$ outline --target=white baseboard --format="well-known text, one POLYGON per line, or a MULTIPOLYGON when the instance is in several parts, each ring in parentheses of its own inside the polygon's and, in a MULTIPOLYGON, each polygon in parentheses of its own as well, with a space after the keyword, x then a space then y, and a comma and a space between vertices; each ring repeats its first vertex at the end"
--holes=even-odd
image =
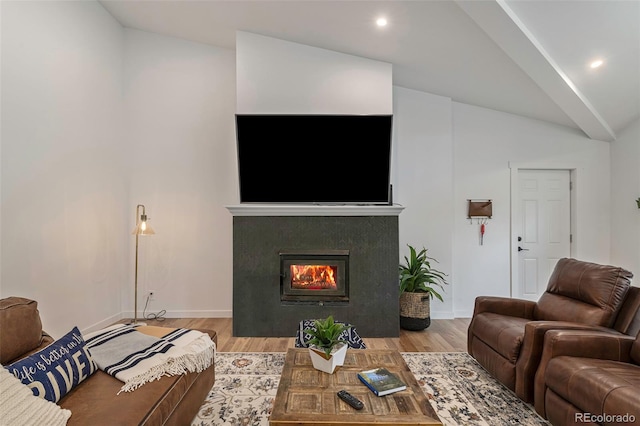
POLYGON ((431 309, 430 314, 431 319, 454 319, 454 313, 451 311, 436 311, 432 310, 431 309))
POLYGON ((165 317, 170 318, 232 318, 232 310, 218 310, 192 311, 188 310, 186 311, 167 311, 165 317))
POLYGON ((473 310, 458 310, 454 312, 455 316, 455 318, 472 318, 473 314, 473 310))
MULTIPOLYGON (((93 324, 81 330, 82 334, 90 333, 104 328, 117 322, 126 317, 123 313, 120 313, 107 318, 103 320, 93 324)), ((130 315, 131 319, 133 316, 133 311, 130 315)))
MULTIPOLYGON (((232 318, 232 310, 206 310, 204 311, 167 311, 164 315, 165 318, 232 318)), ((124 311, 93 324, 81 330, 82 334, 90 333, 104 328, 124 319, 132 319, 134 315, 134 311, 124 311)), ((138 311, 138 319, 143 321, 142 312, 138 311)), ((147 314, 151 313, 155 314, 156 312, 147 312, 147 314)))
MULTIPOLYGON (((232 318, 232 310, 168 310, 162 315, 166 318, 232 318)), ((125 318, 133 318, 133 311, 125 311, 120 315, 120 319, 125 318)), ((146 315, 159 313, 157 311, 147 310, 146 315)), ((142 312, 138 310, 138 317, 142 319, 142 312)))

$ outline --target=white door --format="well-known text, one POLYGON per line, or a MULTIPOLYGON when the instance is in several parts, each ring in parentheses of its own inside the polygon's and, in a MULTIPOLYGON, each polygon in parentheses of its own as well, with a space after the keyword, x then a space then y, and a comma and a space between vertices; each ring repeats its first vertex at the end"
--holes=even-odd
POLYGON ((518 257, 518 282, 514 293, 514 297, 537 301, 546 288, 550 276, 559 258, 570 256, 570 215, 570 172, 566 170, 518 170, 518 209, 515 227, 518 240, 515 247, 517 251, 514 255, 518 257))

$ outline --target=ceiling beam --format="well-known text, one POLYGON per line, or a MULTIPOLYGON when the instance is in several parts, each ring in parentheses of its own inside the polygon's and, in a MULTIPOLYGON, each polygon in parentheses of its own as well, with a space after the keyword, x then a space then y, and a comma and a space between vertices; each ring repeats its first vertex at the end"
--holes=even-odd
POLYGON ((505 0, 485 1, 478 1, 456 0, 461 9, 485 32, 576 124, 586 135, 592 139, 610 142, 616 139, 615 133, 589 101, 562 70, 554 60, 508 5, 505 0))

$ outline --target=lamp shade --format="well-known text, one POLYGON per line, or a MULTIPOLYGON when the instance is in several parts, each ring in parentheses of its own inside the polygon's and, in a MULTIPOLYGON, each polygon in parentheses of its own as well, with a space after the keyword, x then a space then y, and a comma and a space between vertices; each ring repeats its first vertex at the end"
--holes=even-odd
POLYGON ((155 234, 154 230, 151 227, 148 222, 149 219, 144 211, 143 205, 143 212, 140 216, 137 222, 136 226, 132 233, 134 235, 151 235, 155 234))
POLYGON ((133 229, 132 235, 138 235, 142 236, 147 235, 153 235, 156 233, 155 232, 149 224, 149 223, 145 221, 144 222, 140 221, 137 225, 134 230, 133 229))

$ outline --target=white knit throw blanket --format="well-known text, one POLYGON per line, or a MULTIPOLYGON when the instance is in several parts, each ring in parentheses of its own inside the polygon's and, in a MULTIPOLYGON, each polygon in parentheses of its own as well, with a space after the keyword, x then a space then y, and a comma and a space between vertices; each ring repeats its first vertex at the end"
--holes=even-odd
POLYGON ((28 386, 24 384, 6 369, 0 365, 0 425, 7 426, 62 426, 67 424, 67 421, 71 415, 70 411, 66 409, 62 409, 57 405, 40 397, 36 397, 28 386))
POLYGON ((118 324, 84 336, 88 350, 101 370, 125 383, 118 393, 133 391, 144 384, 165 376, 177 375, 189 372, 200 372, 212 365, 215 349, 215 345, 208 334, 193 330, 179 328, 173 329, 158 327, 140 327, 118 324), (167 334, 156 337, 158 332, 167 334))

